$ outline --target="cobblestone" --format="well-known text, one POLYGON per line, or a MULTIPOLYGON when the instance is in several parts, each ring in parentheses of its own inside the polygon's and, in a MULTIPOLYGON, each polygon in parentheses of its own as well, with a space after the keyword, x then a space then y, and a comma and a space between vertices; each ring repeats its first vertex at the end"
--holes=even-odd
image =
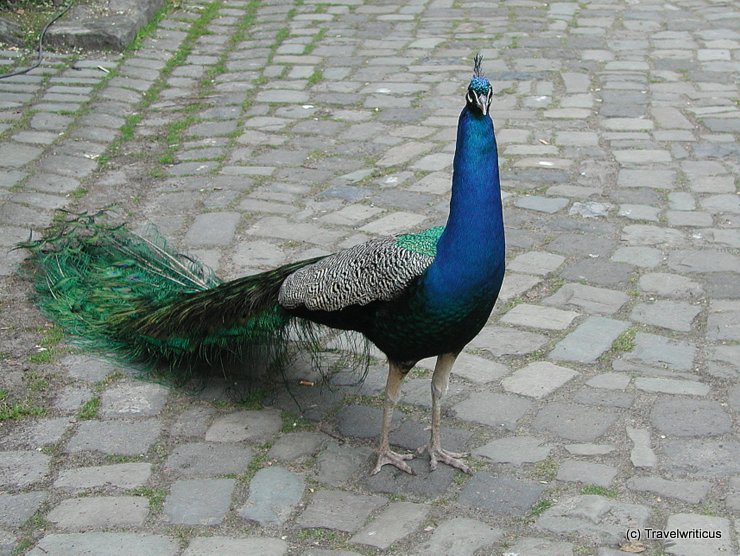
MULTIPOLYGON (((483 553, 617 556, 627 527, 719 529, 724 539, 645 546, 669 554, 736 554, 740 448, 734 436, 739 408, 740 202, 737 195, 737 36, 726 8, 709 2, 507 3, 506 10, 472 0, 375 3, 364 0, 199 3, 185 0, 163 12, 134 48, 122 54, 53 52, 36 70, 0 81, 0 286, 5 310, 1 330, 0 411, 47 411, 3 420, 0 444, 0 553, 197 555, 229 553, 330 555, 483 553), (204 260, 226 280, 336 250, 373 238, 445 223, 457 124, 476 40, 487 37, 483 66, 496 91, 491 108, 497 134, 507 233, 507 273, 495 311, 482 331, 458 357, 443 405, 442 445, 453 451, 471 451, 472 478, 442 464, 431 473, 427 455, 411 459, 415 477, 387 467, 371 478, 386 370, 378 352, 364 384, 332 358, 328 385, 302 360, 288 368, 289 390, 255 391, 248 407, 233 403, 231 385, 193 383, 182 389, 138 380, 141 367, 73 346, 72 337, 36 356, 35 348, 52 330, 31 302, 21 253, 10 248, 48 225, 57 206, 75 212, 115 205, 136 231, 154 223, 171 244, 204 260), (612 498, 581 494, 585 486, 608 488, 612 498)), ((429 441, 429 384, 435 360, 422 360, 404 381, 390 439, 395 451, 415 450, 429 441)), ((22 51, 0 50, 0 67, 12 69, 22 63, 22 51)))

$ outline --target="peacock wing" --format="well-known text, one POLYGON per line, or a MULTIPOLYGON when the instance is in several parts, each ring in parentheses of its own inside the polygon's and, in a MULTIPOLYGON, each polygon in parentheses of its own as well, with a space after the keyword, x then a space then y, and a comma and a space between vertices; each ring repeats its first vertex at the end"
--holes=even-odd
POLYGON ((405 234, 400 236, 375 239, 339 252, 298 270, 285 279, 279 293, 279 303, 288 310, 303 307, 309 310, 336 311, 354 305, 366 305, 375 301, 388 301, 400 295, 414 279, 421 275, 432 262, 436 252, 436 243, 444 228, 439 226, 417 234, 405 234))

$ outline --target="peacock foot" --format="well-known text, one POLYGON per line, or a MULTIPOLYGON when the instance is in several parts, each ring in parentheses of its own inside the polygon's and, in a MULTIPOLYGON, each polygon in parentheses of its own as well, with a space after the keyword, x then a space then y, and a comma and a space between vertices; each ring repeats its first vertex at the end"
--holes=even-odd
POLYGON ((430 467, 431 471, 436 470, 439 461, 471 475, 473 470, 460 458, 468 457, 469 453, 463 453, 451 452, 439 447, 428 445, 419 448, 417 453, 422 454, 428 451, 430 459, 430 467))
POLYGON ((371 472, 371 476, 377 474, 381 469, 383 465, 390 464, 403 471, 412 475, 416 474, 414 470, 409 465, 405 463, 405 460, 410 460, 414 458, 414 453, 404 454, 400 454, 388 449, 379 452, 377 463, 375 467, 371 472))

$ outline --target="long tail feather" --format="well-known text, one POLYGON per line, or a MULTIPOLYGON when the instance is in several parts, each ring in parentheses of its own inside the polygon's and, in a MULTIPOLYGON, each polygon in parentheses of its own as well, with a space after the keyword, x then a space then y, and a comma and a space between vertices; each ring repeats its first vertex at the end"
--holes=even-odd
POLYGON ((42 238, 19 245, 33 253, 39 304, 43 311, 69 332, 81 338, 87 345, 109 351, 114 350, 129 358, 168 362, 171 367, 178 366, 180 378, 187 379, 192 369, 231 359, 244 358, 263 367, 283 363, 288 339, 298 338, 315 351, 318 335, 311 322, 292 317, 277 304, 278 291, 284 279, 296 270, 319 259, 310 259, 283 266, 274 270, 223 283, 211 270, 196 260, 172 249, 163 238, 153 232, 151 237, 143 237, 109 221, 105 212, 70 215, 58 219, 42 238))

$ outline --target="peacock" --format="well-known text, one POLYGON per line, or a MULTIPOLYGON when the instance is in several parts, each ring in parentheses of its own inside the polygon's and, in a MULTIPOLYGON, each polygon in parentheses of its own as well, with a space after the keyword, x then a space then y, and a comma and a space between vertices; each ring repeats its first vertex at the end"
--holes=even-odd
POLYGON ((67 331, 132 358, 164 361, 184 374, 195 362, 211 364, 226 357, 265 358, 279 362, 286 345, 302 337, 313 350, 317 326, 360 333, 388 357, 388 373, 377 462, 371 473, 378 473, 386 463, 414 475, 407 462, 417 454, 393 452, 389 443, 390 423, 404 377, 422 358, 437 356, 431 383, 432 409, 430 442, 416 452, 428 454, 432 471, 441 462, 470 474, 463 454, 443 450, 440 437, 441 403, 457 356, 485 325, 494 307, 504 276, 505 240, 496 141, 489 111, 493 95, 491 83, 481 73, 481 55, 477 56, 458 123, 449 214, 446 225, 408 234, 374 239, 330 255, 297 261, 269 271, 224 282, 200 262, 172 249, 162 237, 139 235, 107 221, 101 213, 83 213, 60 218, 40 238, 23 244, 31 253, 41 308, 67 331))

